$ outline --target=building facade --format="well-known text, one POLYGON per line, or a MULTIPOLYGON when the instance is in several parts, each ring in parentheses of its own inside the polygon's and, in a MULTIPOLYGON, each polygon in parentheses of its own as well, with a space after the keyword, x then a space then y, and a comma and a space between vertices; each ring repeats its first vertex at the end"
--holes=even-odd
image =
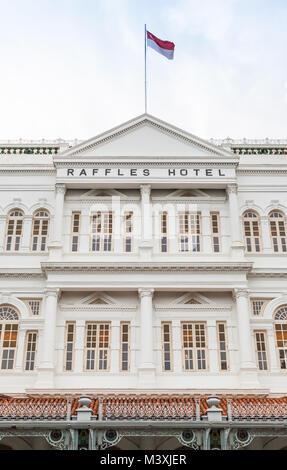
POLYGON ((282 449, 287 447, 287 225, 287 141, 205 141, 148 115, 144 115, 86 142, 0 142, 0 449, 131 449, 168 450, 181 448, 204 449, 282 449))

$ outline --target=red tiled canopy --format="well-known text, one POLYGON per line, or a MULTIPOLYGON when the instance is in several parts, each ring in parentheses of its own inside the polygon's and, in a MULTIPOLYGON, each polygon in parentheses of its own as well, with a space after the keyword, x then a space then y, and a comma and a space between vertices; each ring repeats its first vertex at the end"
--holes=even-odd
MULTIPOLYGON (((209 407, 207 403, 207 397, 183 397, 175 396, 166 398, 139 396, 113 396, 109 397, 92 397, 91 408, 93 412, 93 419, 98 419, 100 413, 103 420, 194 420, 200 416, 205 416, 209 407)), ((59 397, 41 398, 21 398, 1 397, 0 402, 0 421, 9 419, 20 420, 30 419, 37 420, 66 420, 76 415, 79 404, 78 398, 59 397)), ((255 397, 221 397, 219 406, 223 411, 223 416, 231 420, 287 419, 287 397, 277 398, 255 397)))

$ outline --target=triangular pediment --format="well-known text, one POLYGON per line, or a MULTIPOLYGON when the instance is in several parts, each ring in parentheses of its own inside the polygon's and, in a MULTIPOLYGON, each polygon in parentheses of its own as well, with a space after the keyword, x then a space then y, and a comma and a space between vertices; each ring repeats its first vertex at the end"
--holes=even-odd
POLYGON ((155 158, 172 158, 176 159, 189 158, 199 158, 206 159, 223 157, 232 159, 236 158, 232 153, 226 150, 155 118, 146 114, 120 126, 80 144, 59 155, 58 158, 89 159, 97 158, 101 159, 130 158, 140 158, 144 159, 155 158))
POLYGON ((112 189, 98 189, 94 190, 90 190, 82 195, 80 199, 110 199, 114 197, 117 197, 123 199, 128 199, 128 197, 119 191, 112 189))
POLYGON ((194 189, 186 189, 182 190, 178 190, 174 191, 168 195, 166 199, 174 199, 181 198, 186 199, 184 198, 191 199, 201 199, 205 198, 206 199, 210 199, 210 196, 203 191, 202 190, 194 189))
POLYGON ((211 303, 210 299, 209 299, 201 294, 195 293, 197 294, 190 293, 186 293, 173 301, 171 305, 191 305, 189 306, 196 305, 210 305, 211 303))
POLYGON ((96 306, 115 305, 116 301, 110 296, 104 293, 95 293, 81 299, 80 300, 77 304, 78 305, 92 305, 96 306))

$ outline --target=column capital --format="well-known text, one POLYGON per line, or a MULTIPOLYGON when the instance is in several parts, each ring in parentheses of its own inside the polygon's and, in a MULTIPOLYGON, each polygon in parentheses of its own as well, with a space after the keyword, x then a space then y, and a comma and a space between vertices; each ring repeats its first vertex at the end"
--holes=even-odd
POLYGON ((145 195, 150 196, 151 192, 151 185, 147 184, 140 186, 141 194, 143 196, 145 195))
POLYGON ((58 298, 60 293, 60 290, 58 289, 46 289, 44 292, 45 296, 48 297, 53 297, 58 298))
POLYGON ((56 193, 60 194, 64 194, 65 196, 66 190, 66 185, 61 183, 56 183, 55 187, 56 193))
POLYGON ((140 298, 149 297, 151 297, 152 298, 154 293, 154 289, 139 289, 138 291, 140 298))
POLYGON ((245 298, 249 299, 249 297, 250 291, 246 288, 241 288, 239 289, 234 289, 234 294, 236 298, 237 299, 241 298, 245 298))
POLYGON ((232 194, 236 194, 237 196, 238 192, 238 185, 236 184, 231 184, 227 186, 227 191, 228 195, 232 194))

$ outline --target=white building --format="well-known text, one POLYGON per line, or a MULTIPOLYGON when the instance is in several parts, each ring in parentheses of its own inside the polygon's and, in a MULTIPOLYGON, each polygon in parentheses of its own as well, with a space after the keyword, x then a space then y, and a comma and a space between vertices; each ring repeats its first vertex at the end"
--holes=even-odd
POLYGON ((1 449, 43 448, 47 447, 103 449, 112 445, 122 449, 175 449, 186 445, 195 449, 228 448, 280 449, 287 447, 287 435, 281 423, 287 418, 287 258, 286 236, 287 194, 287 141, 205 141, 148 115, 144 115, 86 142, 70 144, 65 142, 0 142, 0 427, 1 449), (277 437, 269 445, 270 436, 277 437))

